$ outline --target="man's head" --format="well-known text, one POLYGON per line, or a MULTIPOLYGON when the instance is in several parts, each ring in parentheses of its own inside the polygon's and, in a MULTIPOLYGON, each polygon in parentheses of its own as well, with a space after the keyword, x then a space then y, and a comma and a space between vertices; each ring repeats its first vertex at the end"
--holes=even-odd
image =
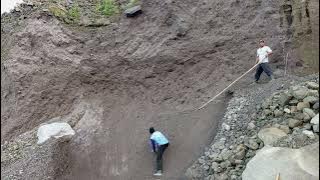
POLYGON ((260 39, 262 40, 259 40, 259 43, 260 47, 266 46, 265 45, 265 44, 264 40, 260 39))
POLYGON ((152 134, 155 132, 155 129, 152 127, 149 128, 149 133, 152 134))

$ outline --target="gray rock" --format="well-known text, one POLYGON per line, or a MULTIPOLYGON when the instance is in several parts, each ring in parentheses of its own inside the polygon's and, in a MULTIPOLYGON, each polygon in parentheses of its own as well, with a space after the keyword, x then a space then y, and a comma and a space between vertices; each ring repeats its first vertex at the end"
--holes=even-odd
POLYGON ((255 150, 257 150, 259 148, 259 144, 253 139, 248 139, 250 140, 246 143, 244 144, 249 148, 255 150))
POLYGON ((298 111, 297 106, 291 106, 290 108, 290 112, 293 113, 297 112, 298 111))
POLYGON ((294 128, 299 126, 303 124, 303 122, 299 120, 293 119, 289 119, 288 121, 288 125, 290 128, 294 128))
POLYGON ((142 9, 140 5, 136 6, 135 6, 126 10, 124 11, 126 12, 124 12, 127 17, 134 17, 142 13, 142 9))
POLYGON ((268 108, 272 103, 271 99, 267 99, 262 103, 261 107, 264 109, 268 108))
POLYGON ((318 90, 319 88, 319 84, 314 82, 307 82, 307 87, 310 89, 318 90))
POLYGON ((220 166, 222 169, 226 169, 226 168, 231 166, 231 165, 230 161, 225 161, 221 163, 220 166))
POLYGON ((299 102, 297 105, 297 110, 300 111, 304 109, 305 108, 310 108, 310 104, 307 102, 299 102))
POLYGON ((312 109, 308 108, 304 108, 303 110, 303 114, 304 113, 308 114, 311 118, 315 117, 316 115, 312 109))
POLYGON ((242 180, 266 180, 275 179, 276 174, 280 173, 282 179, 295 180, 302 179, 315 180, 319 179, 319 142, 299 149, 293 149, 277 147, 273 147, 267 146, 260 150, 255 157, 250 160, 245 169, 242 175, 242 180))
POLYGON ((270 109, 266 109, 262 112, 267 116, 268 116, 272 114, 272 111, 270 109))
POLYGON ((291 133, 290 132, 290 128, 288 126, 284 125, 280 125, 279 128, 281 130, 287 134, 291 133))
POLYGON ((290 106, 295 105, 296 105, 300 102, 298 100, 294 99, 290 101, 289 100, 289 105, 292 105, 290 106))
POLYGON ((225 149, 221 152, 220 156, 221 156, 223 160, 228 160, 231 156, 233 154, 232 151, 225 149))
POLYGON ((313 106, 312 108, 315 110, 319 110, 319 102, 316 102, 313 106))
POLYGON ((217 162, 213 162, 211 165, 211 167, 213 170, 213 171, 218 173, 222 171, 222 170, 218 163, 217 162))
POLYGON ((277 109, 274 111, 274 116, 277 117, 283 116, 283 111, 281 111, 277 109))
POLYGON ((237 160, 241 160, 245 157, 246 153, 246 151, 247 150, 243 149, 241 150, 235 154, 234 158, 237 160))
POLYGON ((316 125, 320 124, 319 123, 319 113, 311 119, 310 123, 316 125))
POLYGON ((215 176, 215 180, 228 180, 228 175, 223 173, 224 174, 217 174, 213 175, 215 176))
POLYGON ((310 115, 304 112, 303 114, 304 116, 303 121, 305 122, 309 122, 311 119, 310 115))
POLYGON ((287 136, 287 134, 281 130, 277 128, 272 127, 270 128, 266 128, 259 131, 258 136, 264 143, 266 145, 270 145, 275 141, 276 141, 281 138, 287 136))
POLYGON ((308 102, 306 103, 315 104, 318 100, 319 102, 319 98, 318 98, 314 96, 308 96, 302 100, 304 101, 302 102, 308 102))
POLYGON ((247 129, 250 130, 254 129, 256 127, 254 123, 252 122, 251 121, 248 125, 247 129))
POLYGON ((299 100, 300 100, 304 99, 307 95, 308 91, 308 88, 303 86, 293 86, 295 87, 291 87, 291 92, 294 97, 295 98, 299 100))
POLYGON ((312 129, 312 125, 308 123, 304 125, 303 130, 311 130, 312 129))
POLYGON ((312 96, 319 97, 319 91, 317 90, 309 90, 307 96, 312 96))
POLYGON ((292 97, 290 93, 288 92, 283 92, 285 93, 280 93, 278 100, 278 101, 281 107, 282 106, 287 105, 292 97))

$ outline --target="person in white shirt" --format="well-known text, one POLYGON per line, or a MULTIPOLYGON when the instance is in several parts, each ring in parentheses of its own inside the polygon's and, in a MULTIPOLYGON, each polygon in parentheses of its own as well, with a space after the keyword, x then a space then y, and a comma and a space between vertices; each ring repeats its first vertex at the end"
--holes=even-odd
POLYGON ((262 73, 265 72, 268 76, 271 81, 273 78, 272 74, 273 74, 268 64, 269 63, 269 59, 268 58, 272 53, 272 51, 270 47, 266 46, 264 40, 260 40, 259 43, 260 47, 257 51, 257 55, 256 62, 257 63, 259 64, 257 69, 256 71, 255 78, 255 82, 258 82, 262 73))
POLYGON ((155 130, 152 126, 149 130, 151 136, 150 137, 150 144, 153 152, 155 152, 157 156, 156 161, 156 166, 157 164, 155 176, 162 176, 162 158, 165 151, 168 148, 169 144, 169 140, 159 131, 155 131, 155 130))

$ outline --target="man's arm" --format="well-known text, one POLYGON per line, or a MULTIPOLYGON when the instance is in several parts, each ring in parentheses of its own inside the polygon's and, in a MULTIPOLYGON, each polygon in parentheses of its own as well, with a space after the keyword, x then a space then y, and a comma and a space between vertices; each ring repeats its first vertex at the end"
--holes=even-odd
POLYGON ((273 52, 272 51, 270 47, 267 48, 267 53, 266 57, 269 57, 267 56, 272 55, 273 52))
POLYGON ((154 140, 150 139, 150 142, 152 149, 153 152, 156 152, 156 145, 154 140))

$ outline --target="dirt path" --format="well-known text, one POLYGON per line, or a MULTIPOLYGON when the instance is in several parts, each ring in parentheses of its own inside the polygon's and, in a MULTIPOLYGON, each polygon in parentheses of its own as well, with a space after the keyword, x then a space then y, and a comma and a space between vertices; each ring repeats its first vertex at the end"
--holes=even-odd
POLYGON ((184 173, 187 167, 191 165, 194 160, 196 160, 203 151, 205 146, 211 142, 216 132, 218 120, 222 118, 226 105, 227 99, 225 98, 199 111, 187 111, 183 112, 162 114, 158 112, 150 112, 153 116, 148 115, 148 107, 130 103, 124 108, 115 109, 110 112, 108 119, 102 123, 101 130, 92 138, 92 142, 89 147, 84 149, 75 145, 70 148, 70 167, 68 176, 60 179, 74 179, 87 180, 91 179, 126 180, 148 180, 155 179, 152 175, 154 170, 155 160, 155 155, 151 153, 148 144, 148 129, 151 125, 160 130, 169 137, 171 144, 164 156, 164 175, 161 179, 179 180, 184 179, 184 173))

